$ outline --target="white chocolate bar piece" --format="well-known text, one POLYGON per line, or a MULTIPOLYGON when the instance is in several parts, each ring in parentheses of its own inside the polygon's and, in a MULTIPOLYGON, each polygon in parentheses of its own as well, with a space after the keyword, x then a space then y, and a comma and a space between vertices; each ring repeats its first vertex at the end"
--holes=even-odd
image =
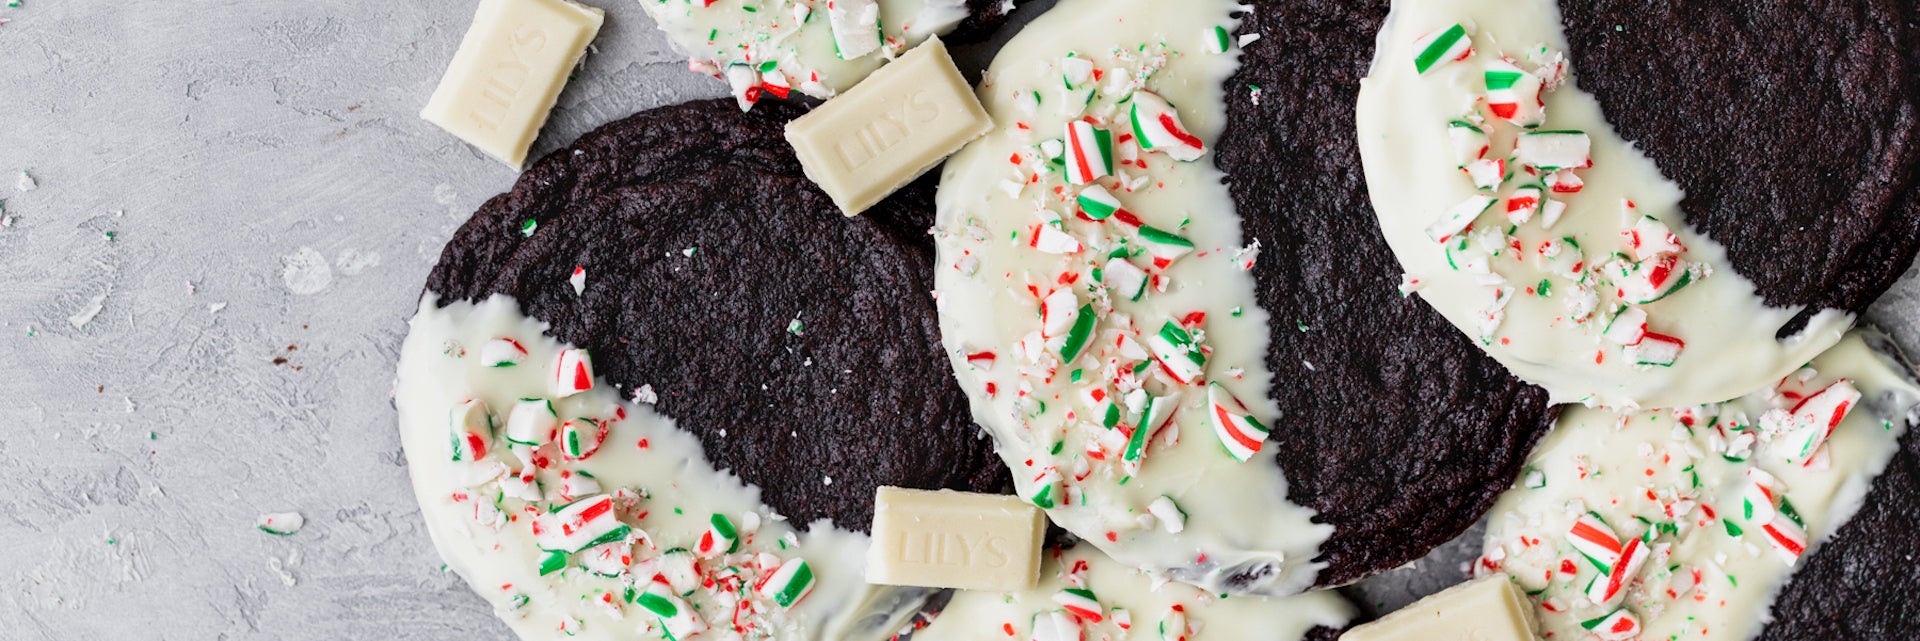
POLYGON ((1038 578, 1040 549, 1047 522, 1042 511, 1014 496, 880 487, 876 493, 875 514, 872 527, 873 542, 868 552, 866 580, 874 584, 1001 591, 1032 590, 1038 578))
POLYGON ((1430 596, 1368 624, 1353 628, 1340 637, 1342 641, 1537 641, 1531 605, 1507 575, 1496 574, 1456 586, 1430 596))
POLYGON ((570 72, 602 25, 603 11, 562 0, 481 0, 473 23, 421 116, 516 169, 523 167, 529 147, 546 120, 570 72))
POLYGON ((972 140, 986 133, 993 123, 954 64, 943 42, 934 37, 877 71, 850 90, 808 114, 789 123, 785 132, 808 176, 828 194, 847 216, 857 215, 924 173, 972 140))

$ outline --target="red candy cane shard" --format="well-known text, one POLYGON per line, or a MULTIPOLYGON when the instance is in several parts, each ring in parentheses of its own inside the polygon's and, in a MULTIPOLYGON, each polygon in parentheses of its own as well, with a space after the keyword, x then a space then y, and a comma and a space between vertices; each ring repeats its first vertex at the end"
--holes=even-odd
POLYGON ((1188 331, 1173 321, 1167 321, 1158 333, 1148 337, 1147 344, 1154 358, 1171 378, 1182 384, 1197 384, 1204 373, 1206 358, 1188 331))
POLYGON ((548 513, 536 515, 533 526, 535 540, 540 549, 552 552, 574 553, 596 545, 625 538, 632 529, 619 520, 615 512, 611 496, 605 494, 583 499, 554 509, 548 513))
POLYGON ((1145 90, 1134 93, 1129 114, 1132 130, 1141 148, 1150 152, 1164 152, 1175 160, 1188 162, 1198 159, 1206 150, 1202 140, 1188 131, 1180 121, 1176 110, 1163 98, 1157 94, 1145 90))
POLYGON ((1569 544, 1600 571, 1610 573, 1613 567, 1620 559, 1622 550, 1621 543, 1610 526, 1593 513, 1589 512, 1578 519, 1569 531, 1569 544))
POLYGON ((556 398, 565 398, 593 388, 593 371, 590 357, 586 349, 570 348, 562 351, 556 360, 553 381, 556 398))
POLYGON ((450 423, 451 461, 478 461, 487 455, 494 430, 493 420, 485 403, 477 399, 467 399, 456 404, 451 411, 450 423))
POLYGON ((1789 463, 1808 463, 1863 396, 1850 380, 1840 379, 1818 392, 1800 400, 1791 411, 1793 426, 1783 440, 1785 458, 1789 463))
POLYGON ((1068 181, 1076 185, 1086 185, 1097 179, 1112 174, 1112 147, 1111 134, 1084 120, 1068 123, 1066 131, 1066 163, 1068 181))
POLYGON ((1229 455, 1237 461, 1246 462, 1261 450, 1270 433, 1269 429, 1262 424, 1223 386, 1218 383, 1211 383, 1208 387, 1209 415, 1216 434, 1229 455))
POLYGON ((1094 593, 1090 590, 1077 588, 1066 588, 1054 594, 1052 600, 1068 613, 1087 623, 1099 623, 1105 620, 1105 612, 1094 593))
POLYGON ((516 366, 525 360, 528 355, 528 350, 515 339, 507 337, 499 337, 491 340, 483 346, 480 352, 482 363, 485 367, 500 368, 516 366))
POLYGON ((1490 150, 1489 137, 1483 129, 1465 120, 1454 120, 1449 122, 1447 132, 1454 153, 1455 167, 1465 167, 1469 162, 1484 158, 1490 150))

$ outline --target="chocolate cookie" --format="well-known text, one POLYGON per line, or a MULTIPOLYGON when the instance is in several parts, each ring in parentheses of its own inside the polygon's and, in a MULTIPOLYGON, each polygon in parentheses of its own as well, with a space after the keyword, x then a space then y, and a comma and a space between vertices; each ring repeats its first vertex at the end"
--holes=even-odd
POLYGON ((781 130, 800 108, 768 103, 744 115, 729 101, 705 101, 651 110, 605 126, 530 166, 511 191, 489 200, 452 238, 426 284, 444 303, 511 294, 527 315, 550 323, 552 336, 591 350, 600 375, 631 391, 650 384, 662 412, 700 437, 710 459, 761 489, 763 502, 799 523, 828 518, 847 529, 866 530, 870 524, 874 488, 883 485, 996 492, 1007 485, 1006 473, 966 413, 966 401, 943 362, 930 292, 932 249, 925 232, 931 220, 933 187, 923 180, 858 218, 847 218, 804 176, 781 130), (589 285, 578 295, 567 280, 582 267, 589 285))
MULTIPOLYGON (((1906 434, 1899 440, 1900 448, 1866 496, 1858 512, 1825 543, 1813 550, 1775 600, 1770 613, 1773 620, 1758 637, 1766 641, 1813 641, 1831 639, 1920 639, 1920 618, 1912 614, 1920 608, 1920 566, 1912 562, 1913 533, 1920 532, 1920 429, 1920 425, 1909 419, 1906 434)), ((1877 411, 1897 408, 1872 408, 1877 411)))
MULTIPOLYGON (((1375 225, 1354 140, 1353 104, 1389 2, 1297 2, 1257 2, 1239 32, 1263 37, 1245 47, 1244 65, 1229 85, 1229 123, 1216 151, 1250 235, 1261 240, 1264 253, 1256 269, 1262 305, 1276 315, 1270 364, 1278 378, 1274 391, 1291 422, 1341 428, 1275 433, 1293 500, 1318 510, 1339 532, 1323 546, 1322 584, 1339 584, 1413 559, 1472 524, 1507 484, 1549 420, 1545 394, 1512 378, 1427 306, 1393 293, 1401 271, 1375 225), (1296 321, 1317 331, 1291 331, 1296 321)), ((1732 261, 1772 304, 1862 310, 1896 280, 1913 257, 1920 220, 1913 187, 1916 137, 1912 8, 1884 2, 1666 8, 1653 15, 1641 3, 1601 2, 1564 7, 1580 86, 1596 95, 1623 135, 1634 140, 1688 191, 1688 220, 1729 249, 1732 261)), ((1875 496, 1913 501, 1904 457, 1876 487, 1875 496)), ((1866 560, 1836 566, 1899 574, 1912 564, 1866 560)), ((1840 592, 1810 570, 1790 589, 1840 592)), ((1824 612, 1834 629, 1849 629, 1813 603, 1834 605, 1834 598, 1793 606, 1808 616, 1824 612)), ((1828 553, 1873 547, 1844 533, 1828 553)), ((1902 511, 1867 509, 1851 530, 1902 511)))
POLYGON ((1426 305, 1396 292, 1401 272, 1373 217, 1355 143, 1353 103, 1387 4, 1303 0, 1291 2, 1257 2, 1238 32, 1263 35, 1245 47, 1242 67, 1228 84, 1228 122, 1215 151, 1248 236, 1259 241, 1263 252, 1254 269, 1260 303, 1274 318, 1267 363, 1276 376, 1270 395, 1281 405, 1283 422, 1317 428, 1274 431, 1279 461, 1289 480, 1289 499, 1316 510, 1337 532, 1321 546, 1319 585, 1339 585, 1413 561, 1472 526, 1511 483, 1533 445, 1555 418, 1544 391, 1518 381, 1426 305))
POLYGON ((1682 205, 1691 225, 1723 245, 1736 271, 1753 282, 1769 305, 1808 307, 1802 318, 1825 307, 1861 313, 1902 275, 1920 247, 1920 174, 1920 32, 1913 3, 1878 0, 1830 0, 1789 3, 1666 4, 1612 0, 1560 3, 1579 84, 1598 99, 1619 134, 1633 141, 1687 192, 1682 205))

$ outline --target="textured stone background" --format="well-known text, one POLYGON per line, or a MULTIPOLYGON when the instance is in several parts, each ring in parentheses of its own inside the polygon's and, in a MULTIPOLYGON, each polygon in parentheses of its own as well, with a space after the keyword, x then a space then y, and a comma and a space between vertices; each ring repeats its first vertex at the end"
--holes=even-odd
MULTIPOLYGON (((0 639, 504 639, 509 634, 457 580, 442 573, 411 498, 390 405, 392 365, 424 277, 448 236, 482 200, 508 187, 516 175, 416 117, 472 16, 472 0, 186 1, 22 0, 22 7, 0 9, 0 196, 10 221, 0 233, 0 639), (298 510, 309 525, 291 538, 272 537, 252 529, 256 515, 298 510), (23 193, 13 183, 24 168, 40 187, 23 193)), ((587 0, 609 11, 607 26, 542 136, 536 155, 607 121, 660 104, 723 93, 720 84, 687 72, 632 0, 587 0)), ((1392 607, 1454 581, 1478 544, 1459 542, 1416 567, 1371 580, 1353 593, 1370 604, 1392 607)), ((1910 277, 1878 310, 1877 319, 1913 347, 1920 330, 1920 284, 1910 277)))

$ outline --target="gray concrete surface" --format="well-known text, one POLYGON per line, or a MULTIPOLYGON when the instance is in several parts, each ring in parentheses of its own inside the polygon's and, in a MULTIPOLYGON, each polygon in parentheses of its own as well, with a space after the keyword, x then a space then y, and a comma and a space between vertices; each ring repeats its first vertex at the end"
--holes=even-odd
MULTIPOLYGON (((516 175, 416 117, 471 18, 472 0, 186 1, 26 0, 0 10, 0 187, 7 223, 0 227, 0 639, 166 640, 505 639, 509 634, 458 581, 441 571, 408 489, 389 396, 393 362, 422 282, 447 237, 482 200, 509 187, 516 175), (291 538, 254 531, 256 515, 298 510, 309 524, 291 538), (33 192, 15 189, 23 168, 39 183, 33 192)), ((686 72, 632 0, 586 0, 609 11, 607 26, 535 150, 550 150, 599 124, 647 107, 724 93, 718 83, 686 72)), ((1450 582, 1474 546, 1459 543, 1419 566, 1372 580, 1353 592, 1369 605, 1391 607, 1450 582)), ((1920 287, 1911 276, 1877 313, 1911 348, 1919 334, 1920 287)))

